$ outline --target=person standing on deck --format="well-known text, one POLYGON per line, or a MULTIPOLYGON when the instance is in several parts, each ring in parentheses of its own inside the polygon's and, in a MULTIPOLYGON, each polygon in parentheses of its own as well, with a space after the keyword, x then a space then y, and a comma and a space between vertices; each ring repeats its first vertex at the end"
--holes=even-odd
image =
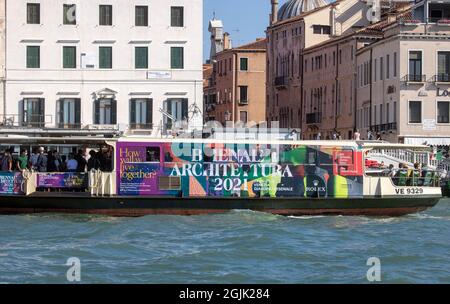
POLYGON ((361 135, 358 129, 356 129, 354 135, 354 140, 359 141, 361 140, 361 135))
POLYGON ((83 173, 86 171, 86 167, 87 163, 86 159, 84 157, 83 152, 82 150, 78 150, 78 154, 76 155, 75 160, 76 160, 78 165, 77 164, 76 172, 83 173))
POLYGON ((1 171, 8 172, 12 172, 13 166, 13 160, 11 154, 9 150, 5 150, 1 162, 1 171))
POLYGON ((17 170, 22 171, 28 169, 28 152, 26 149, 22 149, 21 152, 21 153, 17 160, 16 165, 17 170))
POLYGON ((69 154, 69 158, 67 162, 67 172, 76 172, 78 167, 78 163, 76 159, 75 160, 73 154, 69 154))
POLYGON ((39 152, 36 163, 36 170, 39 172, 47 172, 47 158, 45 154, 44 153, 45 149, 42 147, 40 147, 38 151, 40 151, 39 152))

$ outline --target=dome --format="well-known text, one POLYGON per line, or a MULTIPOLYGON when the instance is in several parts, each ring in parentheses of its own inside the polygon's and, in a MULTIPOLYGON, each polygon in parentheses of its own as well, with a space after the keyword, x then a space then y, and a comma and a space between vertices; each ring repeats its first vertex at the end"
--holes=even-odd
POLYGON ((301 14, 315 9, 324 6, 328 4, 326 0, 289 0, 281 7, 278 13, 278 20, 280 21, 292 18, 301 14))

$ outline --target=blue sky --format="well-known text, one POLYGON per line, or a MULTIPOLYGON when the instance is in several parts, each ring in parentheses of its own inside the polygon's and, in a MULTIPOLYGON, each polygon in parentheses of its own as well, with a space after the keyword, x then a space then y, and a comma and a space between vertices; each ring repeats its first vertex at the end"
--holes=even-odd
MULTIPOLYGON (((269 22, 270 6, 270 0, 204 0, 204 59, 208 58, 210 49, 210 35, 208 31, 208 22, 213 16, 214 11, 217 19, 221 19, 224 23, 225 31, 229 32, 233 41, 233 46, 238 46, 252 41, 259 37, 265 37, 265 30, 269 22)), ((279 2, 284 3, 284 1, 279 2)))

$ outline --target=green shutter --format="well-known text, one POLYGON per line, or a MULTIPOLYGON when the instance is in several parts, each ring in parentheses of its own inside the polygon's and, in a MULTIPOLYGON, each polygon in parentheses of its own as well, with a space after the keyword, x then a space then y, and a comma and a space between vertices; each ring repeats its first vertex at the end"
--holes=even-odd
POLYGON ((240 61, 240 70, 243 71, 247 71, 248 69, 248 59, 246 58, 241 58, 240 61))
POLYGON ((113 99, 112 101, 111 99, 111 124, 115 125, 116 123, 117 125, 117 101, 113 99))
POLYGON ((76 47, 63 47, 63 68, 76 68, 76 47))
POLYGON ((40 47, 38 46, 27 46, 27 68, 40 68, 40 47))
POLYGON ((184 67, 184 48, 182 47, 172 47, 171 50, 171 68, 174 69, 183 69, 184 67))
POLYGON ((174 27, 183 27, 184 25, 184 7, 171 7, 171 26, 174 27))
POLYGON ((135 50, 135 68, 138 69, 147 69, 148 67, 148 47, 136 47, 135 50))
POLYGON ((130 104, 130 124, 133 125, 136 123, 136 99, 131 99, 130 104))
POLYGON ((100 101, 98 98, 96 101, 95 99, 94 106, 94 124, 100 124, 100 101))
POLYGON ((110 47, 100 47, 99 50, 99 68, 102 69, 111 69, 112 67, 112 48, 110 47))
POLYGON ((148 125, 152 125, 152 121, 153 117, 152 118, 153 108, 153 99, 147 99, 147 109, 146 122, 148 125))

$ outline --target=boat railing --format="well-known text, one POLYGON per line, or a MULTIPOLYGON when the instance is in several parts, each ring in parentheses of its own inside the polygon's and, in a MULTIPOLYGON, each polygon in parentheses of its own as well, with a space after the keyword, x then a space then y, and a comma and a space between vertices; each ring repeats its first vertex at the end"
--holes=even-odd
POLYGON ((424 164, 428 165, 432 165, 430 162, 430 152, 415 151, 404 149, 375 149, 368 152, 368 157, 375 156, 381 157, 385 157, 395 161, 399 163, 405 163, 412 166, 416 163, 424 164))

